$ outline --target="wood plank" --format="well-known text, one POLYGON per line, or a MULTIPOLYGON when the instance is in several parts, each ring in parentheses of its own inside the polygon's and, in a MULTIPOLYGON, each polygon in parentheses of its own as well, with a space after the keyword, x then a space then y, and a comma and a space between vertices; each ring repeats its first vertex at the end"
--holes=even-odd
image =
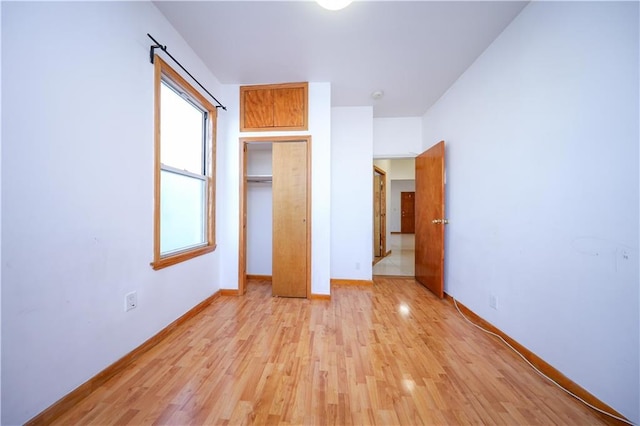
POLYGON ((247 280, 251 280, 255 283, 270 283, 272 280, 272 276, 270 275, 247 274, 247 280))
POLYGON ((313 300, 324 300, 328 301, 331 300, 331 295, 329 294, 321 294, 311 293, 309 298, 313 300))
POLYGON ((372 280, 367 280, 345 279, 337 279, 331 278, 330 281, 331 286, 338 285, 362 286, 370 286, 374 285, 372 280))

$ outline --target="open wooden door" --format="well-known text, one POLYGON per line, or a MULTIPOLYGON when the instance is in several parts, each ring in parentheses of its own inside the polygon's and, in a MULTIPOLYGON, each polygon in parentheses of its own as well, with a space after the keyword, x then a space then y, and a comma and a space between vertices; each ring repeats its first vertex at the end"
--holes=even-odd
POLYGON ((415 163, 416 170, 415 175, 416 190, 415 203, 416 218, 415 233, 415 276, 418 281, 440 298, 444 298, 444 228, 448 221, 444 218, 445 208, 445 142, 441 141, 417 157, 415 163))

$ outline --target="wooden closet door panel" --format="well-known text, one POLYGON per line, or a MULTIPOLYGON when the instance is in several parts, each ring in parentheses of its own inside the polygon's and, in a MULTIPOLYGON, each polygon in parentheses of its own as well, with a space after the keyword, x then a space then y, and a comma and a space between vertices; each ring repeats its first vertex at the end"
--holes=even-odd
POLYGON ((269 89, 256 89, 254 90, 246 90, 241 93, 243 97, 242 102, 243 110, 241 114, 243 121, 242 128, 256 128, 273 127, 274 120, 273 99, 273 90, 269 89))
POLYGON ((272 253, 273 257, 272 280, 272 292, 273 296, 294 297, 307 297, 307 291, 307 208, 307 146, 305 142, 283 142, 273 144, 273 222, 272 253))

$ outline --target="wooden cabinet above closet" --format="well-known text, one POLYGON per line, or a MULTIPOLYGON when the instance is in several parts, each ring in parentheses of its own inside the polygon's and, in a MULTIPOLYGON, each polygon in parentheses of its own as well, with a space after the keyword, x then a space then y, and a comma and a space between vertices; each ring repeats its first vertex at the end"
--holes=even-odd
POLYGON ((308 83, 297 83, 245 86, 240 86, 240 131, 269 131, 292 130, 308 130, 308 83))

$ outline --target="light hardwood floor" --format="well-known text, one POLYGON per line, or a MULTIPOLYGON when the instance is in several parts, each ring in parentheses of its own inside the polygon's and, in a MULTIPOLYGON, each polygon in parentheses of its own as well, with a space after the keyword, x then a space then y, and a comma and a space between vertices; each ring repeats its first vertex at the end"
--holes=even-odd
POLYGON ((272 298, 270 285, 251 282, 244 297, 223 296, 89 396, 57 420, 55 424, 254 424, 400 424, 413 425, 496 424, 519 425, 529 424, 592 425, 608 424, 605 420, 542 379, 500 343, 465 323, 449 303, 437 299, 411 278, 376 278, 371 287, 335 286, 330 301, 272 298))

